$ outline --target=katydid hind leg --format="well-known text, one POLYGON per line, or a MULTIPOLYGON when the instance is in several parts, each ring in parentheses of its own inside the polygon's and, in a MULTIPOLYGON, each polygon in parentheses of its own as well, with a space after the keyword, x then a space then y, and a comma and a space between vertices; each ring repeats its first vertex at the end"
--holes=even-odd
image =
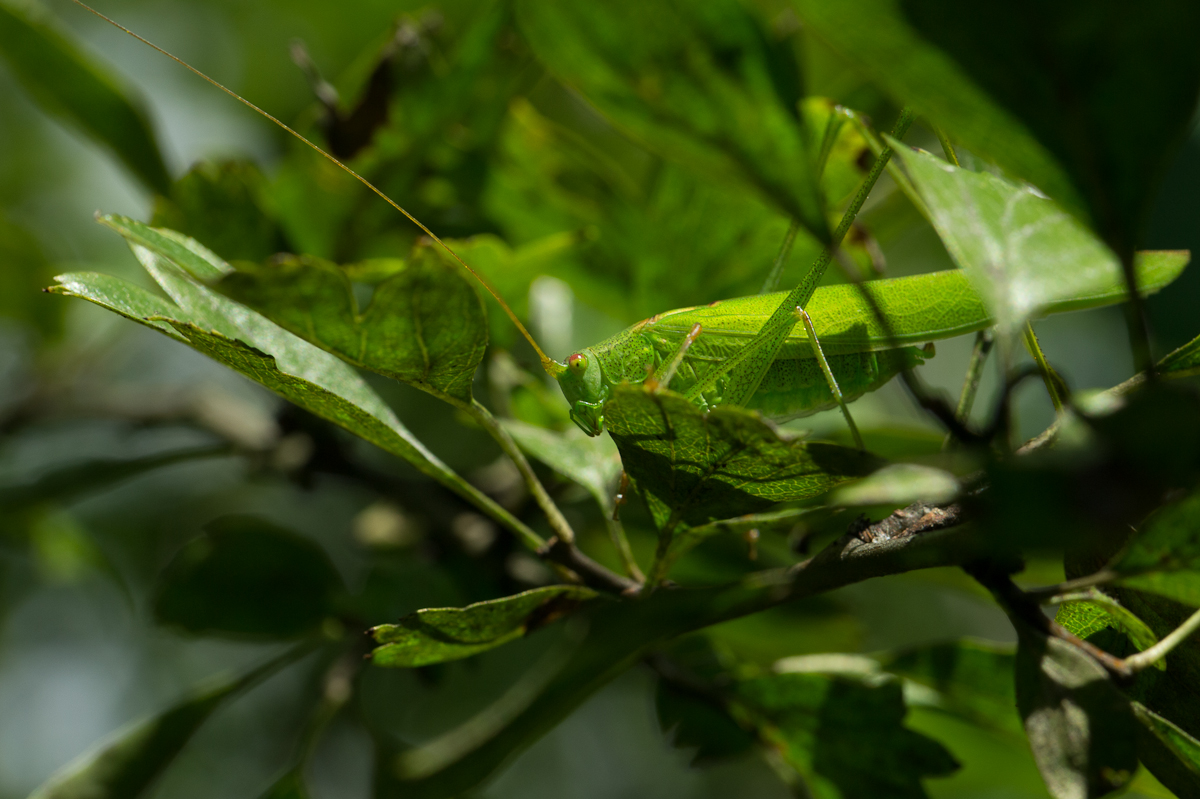
POLYGON ((830 367, 819 342, 811 319, 805 310, 797 306, 794 312, 807 331, 810 343, 817 361, 826 379, 834 399, 846 420, 858 449, 862 451, 866 449, 860 433, 854 421, 835 376, 830 367))
POLYGON ((651 376, 647 382, 652 390, 669 389, 670 383, 687 353, 701 333, 703 327, 696 322, 685 336, 680 346, 669 361, 665 361, 651 376))

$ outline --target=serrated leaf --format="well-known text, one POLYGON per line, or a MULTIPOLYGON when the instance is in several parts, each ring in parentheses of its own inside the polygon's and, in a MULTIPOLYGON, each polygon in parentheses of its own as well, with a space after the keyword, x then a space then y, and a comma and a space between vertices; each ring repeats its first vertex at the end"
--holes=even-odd
POLYGON ((787 673, 738 682, 732 693, 734 700, 766 744, 773 747, 803 779, 811 795, 827 799, 883 796, 914 799, 926 797, 921 778, 946 775, 958 769, 958 763, 940 743, 903 726, 906 710, 899 681, 863 679, 816 673, 787 673))
POLYGON ((348 364, 298 338, 258 314, 211 291, 188 276, 215 280, 231 268, 201 245, 174 232, 153 229, 122 217, 107 217, 102 221, 126 235, 139 259, 173 299, 173 303, 117 278, 87 272, 60 276, 51 291, 88 300, 181 341, 250 378, 306 410, 339 425, 379 447, 410 462, 415 468, 464 497, 511 530, 521 523, 445 465, 404 427, 385 403, 348 364))
POLYGON ((15 75, 43 109, 67 122, 113 152, 133 175, 148 189, 159 194, 168 193, 170 180, 150 122, 140 102, 107 71, 82 52, 55 25, 49 12, 31 0, 3 0, 0 4, 0 50, 15 75))
POLYGON ((223 278, 215 287, 220 292, 252 308, 298 336, 348 362, 413 385, 437 396, 468 405, 472 399, 471 382, 487 345, 487 325, 479 294, 452 265, 447 264, 427 245, 418 245, 403 269, 377 283, 367 307, 359 309, 349 276, 335 264, 307 257, 289 259, 261 266, 246 265, 223 278))
POLYGON ((1001 4, 969 4, 949 13, 938 0, 855 0, 833 3, 816 0, 792 0, 805 22, 870 76, 899 103, 910 104, 972 150, 994 160, 1018 178, 1030 181, 1074 214, 1090 222, 1122 257, 1131 254, 1159 182, 1190 124, 1200 81, 1200 61, 1191 32, 1200 26, 1200 7, 1186 0, 1157 3, 1153 7, 1072 0, 1041 8, 1034 20, 1022 8, 1001 4))
POLYGON ((559 585, 534 589, 500 599, 483 601, 461 608, 435 608, 419 610, 395 623, 373 627, 370 634, 378 645, 370 656, 375 665, 393 667, 415 667, 465 658, 512 641, 573 611, 582 603, 597 597, 596 592, 580 586, 559 585))
POLYGON ((286 652, 238 678, 224 680, 177 703, 163 712, 119 730, 97 747, 66 767, 31 794, 29 799, 137 799, 144 796, 208 717, 226 701, 261 681, 308 650, 302 647, 286 652))
POLYGON ((1138 702, 1132 702, 1133 714, 1139 723, 1138 736, 1138 756, 1162 783, 1179 797, 1190 797, 1200 794, 1200 741, 1175 724, 1138 702))
POLYGON ((748 181, 821 240, 829 239, 813 163, 820 136, 805 130, 797 105, 801 92, 798 66, 787 42, 776 42, 744 8, 731 0, 711 0, 701 4, 672 0, 623 0, 598 4, 558 3, 551 0, 523 0, 517 4, 519 26, 537 55, 561 81, 579 90, 606 115, 652 149, 723 180, 748 181))
POLYGON ((1050 794, 1057 799, 1088 799, 1107 795, 1128 783, 1137 767, 1133 718, 1128 699, 1123 696, 1102 666, 1081 649, 1061 639, 1045 635, 1019 619, 1013 619, 1019 636, 1016 663, 1016 700, 1034 756, 1050 794))
POLYGON ((155 620, 193 634, 245 636, 259 638, 292 638, 312 632, 336 609, 335 602, 343 587, 342 580, 323 549, 307 539, 253 516, 225 516, 206 524, 203 535, 187 543, 174 557, 158 580, 154 594, 155 620))
MULTIPOLYGON (((1115 254, 1079 222, 1036 191, 989 173, 956 167, 925 152, 892 143, 931 214, 933 224, 954 261, 966 272, 1003 334, 1012 335, 1027 321, 1051 307, 1124 285, 1120 263, 1115 254)), ((1158 276, 1138 285, 1144 295, 1166 285, 1157 273, 1166 263, 1146 263, 1147 254, 1141 254, 1140 277, 1158 276)), ((1165 254, 1150 257, 1155 261, 1171 257, 1165 254)))
POLYGON ((1139 533, 1133 537, 1126 549, 1110 565, 1111 569, 1121 575, 1120 585, 1152 592, 1194 607, 1200 607, 1200 492, 1195 492, 1179 501, 1160 509, 1147 519, 1139 533))
POLYGON ((660 679, 655 693, 655 706, 660 726, 674 746, 693 750, 692 764, 703 764, 716 760, 741 754, 754 746, 755 738, 731 717, 725 707, 710 698, 688 690, 683 686, 660 679))
POLYGON ((878 657, 883 669, 933 689, 938 692, 938 707, 977 723, 1008 731, 1020 731, 1020 720, 1016 712, 1013 683, 1014 653, 1011 646, 1002 646, 986 642, 966 639, 958 641, 929 645, 878 657))
POLYGON ((652 393, 639 386, 617 387, 605 410, 605 424, 622 455, 623 466, 647 501, 659 527, 680 522, 691 526, 762 510, 775 503, 809 499, 850 478, 868 474, 882 464, 877 458, 845 446, 785 439, 757 414, 733 407, 718 407, 707 413, 679 395, 668 392, 652 393))

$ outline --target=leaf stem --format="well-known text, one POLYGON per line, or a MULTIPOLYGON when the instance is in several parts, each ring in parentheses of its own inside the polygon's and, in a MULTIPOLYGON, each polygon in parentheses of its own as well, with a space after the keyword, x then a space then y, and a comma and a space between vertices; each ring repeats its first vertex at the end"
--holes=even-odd
POLYGON ((1185 622, 1154 645, 1139 653, 1125 658, 1124 662, 1131 671, 1137 671, 1147 668, 1166 655, 1200 628, 1200 610, 1196 610, 1185 622))
MULTIPOLYGON (((995 339, 990 329, 977 331, 972 352, 963 385, 955 412, 955 416, 961 425, 966 426, 977 394, 987 357, 995 343, 995 339)), ((954 438, 953 433, 949 432, 946 437, 943 444, 943 451, 949 447, 954 438)))
POLYGON ((1058 383, 1061 379, 1057 375, 1047 361, 1030 322, 1026 322, 1022 335, 1027 348, 1034 359, 1040 372, 1057 415, 1061 415, 1064 411, 1064 401, 1059 391, 1058 383))
MULTIPOLYGON (((535 500, 542 509, 556 537, 569 544, 574 544, 574 533, 561 511, 549 496, 527 460, 516 443, 493 415, 475 399, 469 405, 463 406, 470 414, 494 439, 509 458, 513 461, 535 500)), ((522 523, 519 529, 513 529, 532 550, 538 551, 545 547, 547 542, 522 523)))

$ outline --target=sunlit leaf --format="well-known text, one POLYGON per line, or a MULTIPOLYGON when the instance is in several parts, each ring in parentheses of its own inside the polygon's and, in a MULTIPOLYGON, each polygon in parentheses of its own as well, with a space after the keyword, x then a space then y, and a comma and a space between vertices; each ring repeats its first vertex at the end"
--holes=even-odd
POLYGON ((165 195, 171 185, 151 124, 139 101, 107 71, 78 49, 53 23, 49 12, 31 0, 3 0, 0 4, 0 52, 16 76, 44 109, 78 128, 89 137, 111 150, 147 189, 165 195))
POLYGON ((663 0, 625 0, 595 4, 554 3, 547 0, 524 0, 518 4, 518 23, 538 56, 561 81, 580 90, 598 108, 650 148, 725 180, 748 179, 789 214, 799 219, 819 239, 829 238, 813 163, 820 136, 806 131, 797 106, 801 90, 798 66, 786 42, 774 42, 738 2, 712 0, 701 4, 663 0))
POLYGON ((1185 377, 1200 372, 1200 336, 1168 354, 1159 361, 1157 368, 1161 373, 1175 377, 1185 377))
POLYGON ((219 706, 229 699, 258 683, 308 650, 292 649, 238 678, 224 680, 181 701, 165 711, 121 730, 54 776, 30 795, 29 799, 135 799, 145 796, 156 780, 178 755, 196 731, 219 706))
POLYGON ((920 501, 935 503, 950 502, 960 491, 959 481, 952 474, 942 470, 916 464, 892 464, 863 479, 837 488, 830 495, 829 504, 846 506, 887 505, 903 506, 920 501))
POLYGON ((1200 7, 1186 0, 1157 3, 1151 8, 1113 2, 1070 0, 1043 7, 1032 17, 1001 4, 967 4, 950 13, 938 0, 859 0, 831 3, 818 0, 793 0, 805 22, 866 72, 899 103, 910 104, 977 153, 993 159, 1017 177, 1030 181, 1073 213, 1090 222, 1120 255, 1131 255, 1160 179, 1190 124, 1200 85, 1200 62, 1191 32, 1200 26, 1200 7))
POLYGON ((158 621, 194 634, 289 638, 311 632, 336 610, 335 602, 343 583, 323 549, 312 542, 258 518, 246 516, 225 516, 207 524, 203 535, 187 543, 175 556, 159 579, 154 598, 154 612, 158 621))
POLYGON ((217 287, 222 293, 249 306, 296 335, 350 363, 414 385, 433 394, 465 404, 471 402, 471 381, 487 345, 487 329, 481 301, 475 290, 454 267, 443 262, 427 245, 419 245, 401 270, 377 283, 366 307, 359 309, 350 279, 337 265, 311 258, 295 258, 260 266, 247 265, 222 279, 217 287))
POLYGON ((508 597, 476 603, 463 608, 431 608, 418 611, 395 623, 373 627, 370 634, 378 645, 370 656, 376 665, 394 667, 414 667, 464 658, 512 641, 571 612, 581 604, 598 596, 595 592, 583 587, 562 585, 534 589, 508 597))
MULTIPOLYGON (((897 153, 931 213, 934 226, 954 261, 967 272, 1003 334, 1013 334, 1027 321, 1052 306, 1124 285, 1120 264, 1113 252, 1074 218, 1037 192, 992 174, 956 167, 923 151, 897 146, 897 153)), ((1139 285, 1142 293, 1155 291, 1163 284, 1156 281, 1139 285)), ((1152 258, 1172 259, 1167 253, 1152 258)), ((1160 266, 1143 264, 1142 270, 1160 266)))

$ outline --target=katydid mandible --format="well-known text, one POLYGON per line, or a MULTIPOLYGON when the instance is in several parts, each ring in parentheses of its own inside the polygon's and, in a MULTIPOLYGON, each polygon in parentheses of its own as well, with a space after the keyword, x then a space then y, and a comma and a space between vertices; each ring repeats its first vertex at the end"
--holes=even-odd
MULTIPOLYGON (((844 404, 883 385, 902 371, 933 355, 932 343, 920 348, 912 345, 984 329, 993 322, 963 273, 956 270, 849 286, 816 287, 891 153, 886 151, 877 158, 828 245, 794 290, 720 301, 658 314, 596 345, 574 353, 562 364, 545 354, 513 311, 485 280, 424 224, 358 173, 289 126, 195 68, 79 0, 73 2, 173 60, 264 117, 358 180, 408 219, 448 253, 491 294, 538 355, 545 370, 557 380, 570 406, 570 418, 589 436, 603 432, 603 409, 615 384, 659 380, 703 407, 730 403, 758 410, 771 419, 798 418, 839 404, 854 429, 844 404)), ((1138 261, 1139 285, 1146 294, 1157 290, 1176 277, 1186 259, 1175 254, 1147 253, 1138 261)), ((1123 283, 1109 289, 1066 301, 1045 310, 1049 313, 1121 302, 1126 296, 1123 283)), ((906 110, 892 133, 900 139, 913 118, 906 110)))

